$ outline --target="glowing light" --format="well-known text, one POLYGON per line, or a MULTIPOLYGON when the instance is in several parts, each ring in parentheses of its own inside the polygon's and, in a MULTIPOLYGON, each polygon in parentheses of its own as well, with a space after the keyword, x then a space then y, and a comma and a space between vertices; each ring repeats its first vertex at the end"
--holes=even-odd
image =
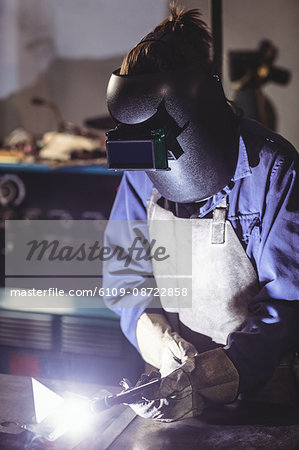
POLYGON ((33 378, 32 379, 32 385, 35 413, 37 423, 41 422, 50 415, 62 405, 64 401, 64 399, 54 392, 33 378))
POLYGON ((70 432, 72 436, 80 437, 86 434, 93 424, 95 417, 90 408, 90 399, 69 393, 65 398, 63 398, 32 378, 32 384, 35 410, 36 420, 39 425, 34 430, 38 432, 40 427, 40 433, 49 440, 54 441, 62 435, 70 432))
POLYGON ((61 409, 55 413, 55 426, 53 430, 50 434, 48 438, 50 440, 56 440, 60 436, 65 433, 71 432, 72 435, 80 436, 86 434, 91 427, 93 423, 94 417, 90 409, 90 405, 89 400, 75 396, 70 398, 66 399, 61 409))

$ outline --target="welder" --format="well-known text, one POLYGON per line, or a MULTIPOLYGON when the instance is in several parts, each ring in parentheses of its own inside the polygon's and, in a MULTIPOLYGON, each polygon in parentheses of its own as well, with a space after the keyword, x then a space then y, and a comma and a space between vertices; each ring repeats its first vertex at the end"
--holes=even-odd
MULTIPOLYGON (((147 221, 150 240, 158 238, 159 227, 150 226, 154 221, 165 220, 173 225, 173 247, 192 239, 192 307, 169 308, 161 303, 161 309, 152 308, 152 297, 133 297, 132 289, 143 285, 138 277, 121 277, 120 261, 109 262, 104 273, 104 288, 125 286, 127 307, 122 307, 124 299, 106 296, 106 303, 120 315, 122 331, 141 354, 145 361, 159 370, 162 380, 157 390, 132 406, 141 416, 167 422, 201 414, 207 405, 232 403, 238 396, 282 403, 295 401, 298 393, 294 366, 299 341, 298 262, 297 258, 298 240, 298 154, 289 142, 260 124, 241 115, 225 97, 219 78, 213 70, 209 54, 211 38, 198 10, 184 11, 172 5, 170 18, 165 20, 135 46, 125 58, 120 69, 113 72, 108 86, 107 97, 109 111, 117 126, 108 135, 107 147, 108 163, 112 169, 126 169, 116 197, 106 234, 106 245, 119 245, 132 234, 131 221, 147 221), (192 221, 192 237, 184 236, 176 225, 183 219, 192 221), (120 225, 114 227, 113 222, 121 220, 120 225)), ((158 264, 152 261, 152 269, 159 289, 158 264)), ((140 382, 148 382, 154 375, 144 375, 140 382)), ((144 279, 149 268, 144 266, 144 279)))

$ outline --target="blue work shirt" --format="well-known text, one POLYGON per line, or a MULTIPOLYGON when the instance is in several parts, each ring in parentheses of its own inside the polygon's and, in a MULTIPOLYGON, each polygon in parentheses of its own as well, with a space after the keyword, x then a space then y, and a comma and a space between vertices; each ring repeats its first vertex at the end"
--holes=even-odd
MULTIPOLYGON (((199 217, 204 217, 217 206, 224 196, 228 195, 229 205, 228 218, 253 265, 258 275, 260 290, 258 294, 249 304, 248 315, 240 331, 232 332, 228 337, 225 350, 238 370, 240 377, 240 392, 247 392, 270 377, 284 354, 299 347, 299 290, 297 250, 299 246, 298 232, 299 224, 298 154, 288 141, 252 120, 243 118, 240 123, 239 157, 234 176, 228 185, 220 192, 210 198, 199 210, 199 217)), ((150 197, 154 186, 144 171, 128 171, 123 176, 111 214, 111 220, 146 220, 146 204, 150 197)), ((121 316, 121 329, 134 346, 138 349, 135 332, 137 321, 150 302, 149 297, 139 299, 136 306, 136 297, 131 307, 120 307, 119 298, 105 297, 106 304, 121 316)), ((119 244, 129 230, 123 224, 124 229, 116 231, 116 227, 108 228, 106 239, 108 243, 119 244)), ((104 278, 104 288, 115 287, 115 280, 110 277, 104 278)), ((117 273, 117 268, 113 267, 110 274, 117 273)), ((134 280, 130 280, 131 288, 134 280)), ((135 280, 138 285, 142 282, 135 280)))

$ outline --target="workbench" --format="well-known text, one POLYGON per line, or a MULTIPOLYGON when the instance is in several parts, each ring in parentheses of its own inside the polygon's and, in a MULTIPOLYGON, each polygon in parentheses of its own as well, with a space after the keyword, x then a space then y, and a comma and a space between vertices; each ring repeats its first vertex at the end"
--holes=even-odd
MULTIPOLYGON (((114 407, 114 418, 105 429, 98 428, 84 440, 74 447, 81 450, 90 449, 101 450, 105 448, 112 450, 193 450, 197 449, 210 450, 214 449, 245 450, 253 449, 288 450, 299 449, 299 405, 288 407, 241 401, 237 401, 233 404, 221 407, 208 408, 201 417, 168 424, 159 423, 136 417, 130 408, 124 406, 114 407)), ((28 447, 28 437, 25 430, 21 432, 12 422, 21 423, 30 423, 34 412, 30 378, 7 375, 0 375, 0 425, 0 449, 11 450, 31 448, 39 449, 48 448, 69 450, 62 445, 28 447)), ((53 388, 58 394, 63 388, 91 397, 97 393, 101 387, 97 385, 46 380, 46 386, 53 388)))

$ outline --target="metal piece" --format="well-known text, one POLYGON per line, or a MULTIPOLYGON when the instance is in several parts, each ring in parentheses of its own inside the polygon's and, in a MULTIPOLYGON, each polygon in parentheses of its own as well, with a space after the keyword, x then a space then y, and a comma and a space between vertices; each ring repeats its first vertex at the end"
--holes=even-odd
POLYGON ((6 432, 10 434, 20 434, 22 431, 22 425, 14 421, 9 421, 5 420, 0 423, 0 432, 6 432))
POLYGON ((76 449, 81 450, 85 450, 86 448, 90 448, 100 450, 107 450, 110 446, 123 432, 133 420, 136 416, 136 414, 131 408, 122 406, 118 406, 113 414, 121 409, 119 408, 123 409, 119 414, 110 421, 109 425, 105 427, 105 428, 96 440, 93 438, 90 446, 88 446, 88 442, 85 441, 76 449))
POLYGON ((196 418, 183 420, 169 424, 160 423, 155 421, 137 417, 123 433, 110 445, 109 450, 131 449, 154 450, 152 449, 174 450, 189 449, 187 450, 210 449, 227 450, 232 449, 236 450, 257 449, 274 449, 278 450, 297 449, 299 444, 299 410, 294 408, 278 408, 260 403, 241 402, 231 405, 209 408, 206 413, 196 418))

